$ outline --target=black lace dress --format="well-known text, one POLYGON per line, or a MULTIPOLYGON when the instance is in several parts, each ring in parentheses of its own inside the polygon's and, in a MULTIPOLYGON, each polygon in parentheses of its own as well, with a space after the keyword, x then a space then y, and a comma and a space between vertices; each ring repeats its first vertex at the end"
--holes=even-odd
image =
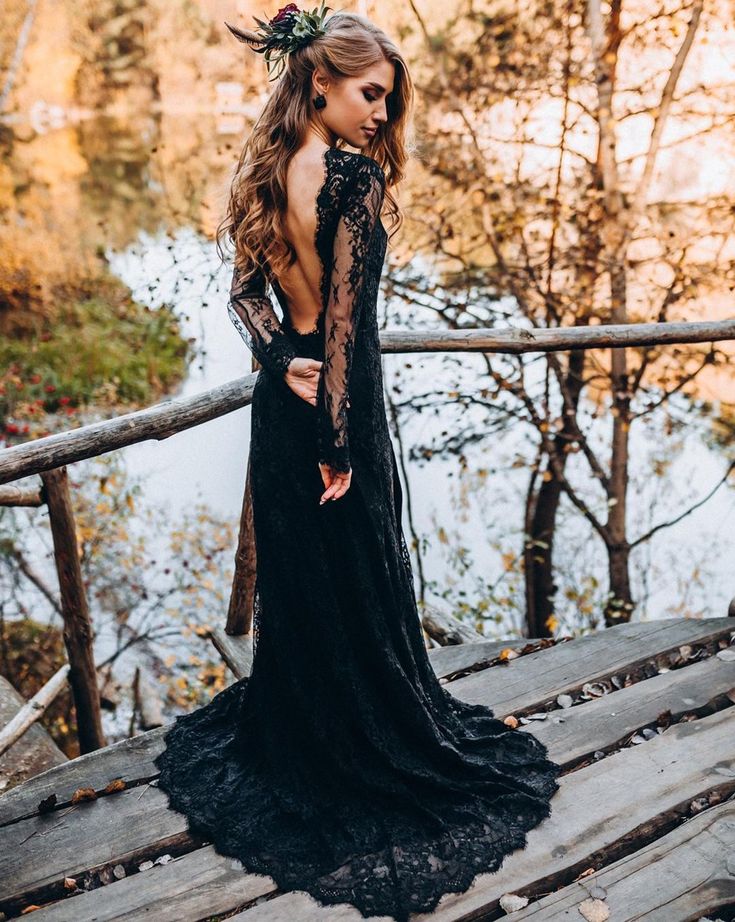
POLYGON ((281 890, 305 890, 323 904, 351 902, 366 916, 382 915, 405 921, 411 913, 432 911, 445 891, 464 892, 478 873, 497 870, 507 854, 525 845, 527 832, 549 814, 559 768, 535 736, 509 728, 486 706, 464 704, 439 683, 427 657, 416 604, 410 558, 401 527, 402 494, 385 412, 376 303, 388 236, 379 218, 386 179, 378 163, 363 154, 328 147, 324 154, 325 177, 317 198, 317 249, 323 265, 322 312, 315 330, 303 334, 291 326, 283 292, 273 284, 285 318, 278 321, 261 273, 244 285, 235 270, 228 309, 232 320, 262 366, 253 392, 250 460, 257 570, 254 630, 255 653, 251 674, 229 686, 204 707, 175 719, 156 762, 171 807, 186 815, 191 830, 212 843, 220 854, 238 858, 247 871, 270 875, 281 890), (316 407, 296 395, 282 377, 295 355, 323 360, 316 407), (346 495, 319 505, 323 485, 317 461, 354 473, 346 495))

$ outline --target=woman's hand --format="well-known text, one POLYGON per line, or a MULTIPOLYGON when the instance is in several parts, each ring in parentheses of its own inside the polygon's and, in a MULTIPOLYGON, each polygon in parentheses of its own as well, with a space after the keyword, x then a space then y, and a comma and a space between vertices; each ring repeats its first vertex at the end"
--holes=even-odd
POLYGON ((329 500, 334 500, 344 495, 350 487, 352 474, 352 469, 346 473, 334 470, 328 465, 319 463, 319 468, 325 487, 327 488, 320 498, 320 505, 329 500))
POLYGON ((300 397, 315 407, 317 400, 317 389, 320 372, 323 363, 318 360, 297 356, 292 359, 284 375, 284 379, 288 386, 300 397))

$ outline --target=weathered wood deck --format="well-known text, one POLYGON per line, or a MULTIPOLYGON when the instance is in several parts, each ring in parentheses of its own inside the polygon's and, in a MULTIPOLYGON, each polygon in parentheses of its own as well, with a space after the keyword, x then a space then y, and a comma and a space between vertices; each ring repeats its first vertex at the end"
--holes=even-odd
MULTIPOLYGON (((482 642, 439 648, 429 653, 437 673, 459 698, 492 706, 497 717, 536 715, 517 731, 534 733, 548 745, 551 757, 566 766, 550 817, 529 834, 527 849, 511 854, 497 873, 480 875, 465 894, 447 894, 429 919, 436 920, 494 919, 504 916, 500 901, 506 893, 528 898, 528 905, 511 914, 517 920, 607 919, 664 922, 735 917, 735 620, 675 620, 619 626, 492 664, 501 647, 523 645, 482 642)), ((167 809, 165 795, 157 789, 153 759, 162 746, 161 728, 54 767, 0 796, 0 909, 11 919, 33 904, 37 922, 150 919, 159 922, 230 918, 250 922, 362 918, 350 905, 322 908, 306 893, 279 893, 268 876, 245 874, 237 862, 217 855, 209 844, 188 837, 185 819, 167 809), (73 802, 79 789, 93 789, 93 800, 73 802)), ((237 676, 247 672, 250 666, 248 641, 219 635, 215 641, 237 676)))
MULTIPOLYGON (((0 792, 19 783, 25 778, 32 777, 52 767, 67 762, 67 757, 58 747, 49 734, 40 723, 34 723, 12 747, 9 751, 0 754, 0 792)), ((4 677, 0 675, 0 729, 7 727, 23 708, 27 702, 4 677)))

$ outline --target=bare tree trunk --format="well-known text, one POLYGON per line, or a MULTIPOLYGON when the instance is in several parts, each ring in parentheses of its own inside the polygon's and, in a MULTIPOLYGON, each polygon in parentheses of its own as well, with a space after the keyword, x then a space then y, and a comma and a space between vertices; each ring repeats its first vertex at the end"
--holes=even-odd
MULTIPOLYGON (((607 523, 611 542, 608 547, 609 561, 609 594, 605 609, 605 621, 608 626, 623 621, 629 621, 635 605, 631 595, 629 569, 629 549, 626 537, 627 490, 629 479, 629 455, 630 393, 628 385, 627 353, 625 349, 616 349, 611 351, 611 383, 613 410, 613 421, 609 509, 607 523)), ((614 322, 627 322, 626 296, 626 285, 623 265, 617 261, 615 269, 611 274, 612 292, 612 313, 614 322)))
MULTIPOLYGON (((593 50, 598 92, 598 117, 600 136, 597 161, 602 181, 606 218, 603 231, 604 253, 610 281, 611 323, 627 324, 627 249, 637 220, 643 212, 661 140, 678 81, 691 48, 703 8, 703 0, 695 0, 687 30, 663 89, 642 174, 627 206, 621 193, 617 163, 613 99, 618 51, 622 37, 620 22, 622 0, 613 0, 607 20, 603 19, 600 0, 588 0, 587 23, 593 50)), ((610 583, 605 615, 607 625, 628 621, 634 609, 630 586, 629 567, 630 548, 626 536, 626 516, 629 456, 630 403, 632 395, 625 349, 612 349, 611 354, 611 382, 613 426, 607 526, 610 583)))
POLYGON ((619 545, 611 545, 608 549, 609 582, 610 590, 605 609, 606 625, 629 621, 633 606, 629 578, 629 563, 630 549, 626 543, 619 545))
MULTIPOLYGON (((553 634, 550 618, 554 615, 556 587, 553 568, 553 547, 557 513, 562 492, 562 484, 556 476, 541 482, 534 504, 530 527, 531 546, 527 558, 527 567, 530 563, 530 579, 527 583, 530 598, 528 623, 529 637, 547 637, 553 634)), ((563 472, 568 454, 566 448, 573 440, 576 434, 576 414, 583 385, 585 353, 581 350, 569 353, 568 370, 565 378, 566 399, 565 408, 575 410, 575 415, 565 411, 563 418, 563 427, 552 442, 563 472)))
MULTIPOLYGON (((600 136, 597 163, 604 193, 605 216, 602 233, 605 260, 610 281, 610 318, 613 323, 627 323, 626 235, 624 205, 620 188, 616 147, 616 126, 613 116, 613 100, 618 50, 622 36, 620 25, 621 0, 614 0, 606 23, 603 19, 599 0, 588 0, 588 25, 592 42, 598 92, 598 119, 600 136)), ((604 619, 608 625, 629 619, 634 606, 630 591, 626 543, 626 503, 628 479, 628 443, 630 395, 628 389, 627 354, 625 349, 612 349, 611 354, 611 384, 613 424, 607 523, 610 584, 604 619)))

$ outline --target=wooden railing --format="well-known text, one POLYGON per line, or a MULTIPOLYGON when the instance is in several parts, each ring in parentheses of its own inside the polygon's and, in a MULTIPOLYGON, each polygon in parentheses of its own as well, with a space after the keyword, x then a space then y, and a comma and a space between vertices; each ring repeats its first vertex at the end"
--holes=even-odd
MULTIPOLYGON (((234 411, 251 403, 255 375, 251 374, 190 397, 171 399, 148 408, 45 437, 0 451, 0 485, 28 475, 99 455, 150 439, 160 440, 234 411)), ((735 340, 735 319, 715 322, 657 323, 621 325, 600 325, 581 328, 568 328, 501 331, 484 329, 416 332, 390 331, 380 333, 381 351, 386 353, 449 352, 485 352, 515 354, 601 348, 617 348, 735 340)))

